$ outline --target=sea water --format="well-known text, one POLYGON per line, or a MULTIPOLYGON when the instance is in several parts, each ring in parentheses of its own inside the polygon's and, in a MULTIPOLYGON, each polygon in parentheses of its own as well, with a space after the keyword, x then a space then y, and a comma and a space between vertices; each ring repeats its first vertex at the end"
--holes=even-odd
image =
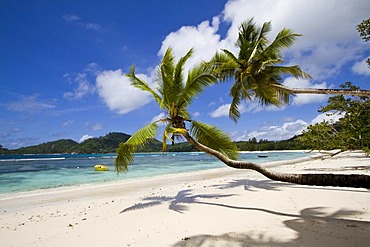
MULTIPOLYGON (((169 174, 211 169, 225 167, 223 163, 212 157, 206 154, 197 152, 187 152, 185 153, 142 153, 136 154, 134 162, 129 167, 129 171, 124 174, 117 174, 114 169, 114 164, 115 154, 60 154, 38 155, 33 154, 27 155, 0 155, 0 194, 27 191, 85 184, 98 183, 121 180, 136 179, 169 174), (93 166, 97 164, 104 164, 110 167, 110 171, 95 171, 93 166)), ((256 152, 246 153, 241 153, 240 159, 251 161, 257 163, 261 163, 307 157, 305 152, 266 152, 260 153, 256 152)))

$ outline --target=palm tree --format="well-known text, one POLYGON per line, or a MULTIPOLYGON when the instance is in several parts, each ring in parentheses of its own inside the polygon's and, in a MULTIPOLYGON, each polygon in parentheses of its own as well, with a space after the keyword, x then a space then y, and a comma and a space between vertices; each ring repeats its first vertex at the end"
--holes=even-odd
POLYGON ((247 22, 241 23, 238 39, 235 45, 240 48, 238 56, 223 48, 222 53, 218 53, 205 65, 211 67, 214 71, 215 76, 222 81, 235 80, 229 93, 233 97, 229 113, 230 118, 237 121, 240 116, 239 107, 242 100, 250 100, 254 98, 263 105, 274 105, 278 106, 289 103, 290 95, 295 94, 338 94, 345 95, 366 96, 370 96, 370 90, 321 89, 307 88, 290 88, 281 84, 282 80, 282 75, 291 75, 297 78, 311 78, 311 76, 301 70, 298 65, 290 66, 282 66, 283 61, 281 53, 282 49, 291 47, 296 39, 302 35, 293 33, 290 29, 282 29, 271 43, 267 38, 267 36, 271 30, 271 22, 265 22, 260 29, 257 27, 252 18, 247 22))
POLYGON ((191 120, 187 109, 195 96, 202 92, 205 87, 217 82, 217 80, 205 66, 199 66, 190 70, 185 81, 184 68, 185 63, 193 53, 192 49, 175 64, 175 60, 172 54, 172 49, 168 48, 158 69, 157 76, 157 90, 152 89, 148 84, 135 75, 135 67, 131 66, 131 71, 127 74, 133 86, 148 92, 153 96, 160 108, 164 110, 167 114, 165 118, 153 122, 139 130, 124 143, 121 143, 117 151, 117 157, 115 163, 116 171, 126 171, 128 164, 133 161, 133 155, 138 146, 142 146, 146 144, 156 136, 160 124, 165 124, 163 135, 163 151, 166 151, 166 146, 167 140, 174 142, 176 138, 187 137, 189 132, 186 128, 186 122, 191 124, 190 131, 199 141, 229 157, 236 159, 238 155, 236 146, 226 134, 214 126, 191 120))
POLYGON ((238 156, 237 148, 235 144, 227 134, 214 126, 190 119, 189 113, 187 109, 191 103, 193 98, 203 91, 205 87, 217 82, 216 77, 204 66, 199 66, 195 67, 189 71, 186 80, 184 74, 184 65, 187 60, 192 54, 191 50, 175 64, 175 60, 172 54, 172 50, 170 47, 166 52, 162 61, 158 69, 157 78, 158 89, 154 90, 146 82, 135 76, 135 67, 133 66, 127 75, 131 81, 131 84, 135 87, 150 93, 154 98, 161 109, 165 110, 167 114, 165 118, 155 121, 140 129, 125 142, 120 144, 117 150, 117 156, 115 160, 115 167, 117 172, 126 172, 130 163, 133 162, 135 152, 137 148, 146 144, 155 137, 158 131, 160 122, 165 124, 163 135, 163 149, 165 152, 167 140, 174 142, 176 138, 183 138, 199 150, 216 157, 230 167, 241 169, 251 169, 261 173, 270 179, 287 182, 301 184, 331 186, 360 187, 370 188, 370 176, 362 175, 312 174, 288 174, 273 172, 268 170, 257 164, 250 162, 237 160, 238 156), (186 123, 190 124, 190 128, 187 129, 186 123))

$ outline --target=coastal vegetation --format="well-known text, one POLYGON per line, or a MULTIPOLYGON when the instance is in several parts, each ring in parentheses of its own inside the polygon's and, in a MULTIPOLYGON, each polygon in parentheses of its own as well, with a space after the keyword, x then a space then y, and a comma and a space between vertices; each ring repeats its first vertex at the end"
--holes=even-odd
MULTIPOLYGON (((70 139, 63 139, 26 147, 15 149, 7 149, 0 146, 0 155, 15 154, 48 154, 79 153, 89 154, 96 153, 115 153, 120 142, 124 142, 132 136, 124 133, 114 132, 101 137, 91 138, 80 143, 70 139)), ((252 138, 246 141, 239 141, 235 143, 239 151, 258 151, 281 150, 292 150, 313 149, 313 146, 304 144, 304 145, 299 141, 297 136, 296 136, 287 140, 275 141, 252 138)), ((176 143, 167 147, 167 152, 196 152, 198 150, 187 142, 179 142, 181 143, 176 143)), ((137 152, 162 152, 162 142, 158 140, 154 139, 148 143, 148 144, 137 150, 137 152)))
MULTIPOLYGON (((166 111, 167 115, 162 119, 155 121, 140 129, 125 142, 119 144, 115 164, 116 172, 126 172, 134 158, 133 154, 137 151, 138 147, 143 147, 156 137, 159 127, 163 126, 163 151, 167 151, 167 140, 174 143, 176 139, 185 140, 197 149, 215 157, 228 166, 238 169, 249 169, 254 170, 273 180, 308 185, 353 187, 370 187, 370 176, 353 174, 292 174, 280 173, 272 171, 252 162, 244 161, 238 161, 238 148, 227 134, 215 126, 200 122, 191 118, 188 108, 194 98, 200 94, 205 88, 220 81, 235 81, 231 89, 230 94, 233 98, 229 114, 232 120, 237 121, 240 116, 239 105, 242 100, 250 100, 254 99, 265 105, 280 105, 288 103, 294 89, 288 91, 281 83, 283 74, 292 75, 297 78, 308 78, 308 74, 304 72, 296 65, 287 67, 279 65, 283 63, 280 50, 291 46, 298 35, 293 33, 288 29, 282 29, 271 43, 267 40, 267 35, 271 29, 271 23, 264 23, 260 29, 251 20, 241 25, 237 46, 241 49, 237 57, 227 50, 223 50, 224 54, 219 53, 209 62, 203 63, 191 69, 185 78, 184 71, 184 65, 192 54, 192 49, 176 63, 172 53, 172 49, 168 48, 158 68, 157 77, 157 88, 151 88, 147 83, 136 76, 134 65, 127 75, 131 82, 132 86, 150 93, 162 110, 166 111)), ((366 91, 340 89, 334 92, 337 94, 367 95, 366 91)), ((332 93, 332 90, 324 93, 332 93)))
MULTIPOLYGON (((354 150, 358 149, 370 153, 370 97, 358 97, 346 98, 342 95, 329 97, 327 106, 320 107, 322 108, 318 111, 329 114, 327 115, 339 114, 340 118, 337 122, 333 123, 326 121, 309 126, 300 138, 301 144, 312 146, 312 149, 329 149, 354 150)), ((341 85, 342 88, 358 90, 358 87, 349 82, 341 85)))

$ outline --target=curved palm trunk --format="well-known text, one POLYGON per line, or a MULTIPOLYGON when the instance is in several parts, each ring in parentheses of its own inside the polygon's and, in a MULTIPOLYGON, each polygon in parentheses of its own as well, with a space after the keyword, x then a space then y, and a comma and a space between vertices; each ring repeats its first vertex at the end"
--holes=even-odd
POLYGON ((250 169, 256 171, 273 180, 292 183, 305 185, 328 186, 348 187, 365 188, 370 188, 370 176, 366 175, 350 174, 349 175, 345 174, 292 174, 275 172, 264 168, 261 165, 250 162, 244 161, 238 161, 230 159, 221 153, 206 146, 200 143, 195 140, 187 133, 183 134, 187 141, 199 150, 211 155, 217 158, 228 166, 238 169, 250 169))
POLYGON ((271 86, 281 89, 289 93, 294 94, 325 94, 329 95, 333 94, 340 95, 364 96, 370 96, 370 90, 359 90, 339 89, 326 89, 306 88, 290 88, 282 85, 278 85, 276 84, 271 86))

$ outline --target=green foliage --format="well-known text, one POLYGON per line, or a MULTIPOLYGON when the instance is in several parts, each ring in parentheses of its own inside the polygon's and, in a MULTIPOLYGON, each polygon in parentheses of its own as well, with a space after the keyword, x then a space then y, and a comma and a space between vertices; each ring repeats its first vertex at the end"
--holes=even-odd
POLYGON ((158 123, 154 122, 140 129, 125 142, 120 143, 117 152, 117 156, 115 160, 115 167, 117 172, 126 172, 129 164, 133 162, 133 156, 136 151, 137 147, 144 147, 149 141, 154 139, 158 129, 158 123))
MULTIPOLYGON (((322 107, 320 111, 329 114, 333 112, 341 114, 344 116, 335 124, 325 122, 308 127, 308 130, 303 133, 301 140, 306 145, 311 144, 311 147, 315 149, 328 149, 339 148, 343 150, 351 150, 358 149, 367 150, 370 146, 370 102, 369 97, 345 97, 342 95, 337 95, 339 96, 330 97, 326 106, 322 107)), ((340 86, 345 89, 358 90, 359 88, 350 83, 349 81, 340 86)))
POLYGON ((36 154, 66 153, 115 153, 116 149, 120 142, 125 142, 130 136, 126 134, 113 132, 108 134, 105 136, 97 138, 92 138, 88 139, 81 143, 78 143, 72 140, 68 139, 64 139, 31 146, 12 150, 2 149, 0 154, 25 154, 29 153, 36 154))
POLYGON ((24 147, 17 149, 16 153, 23 154, 28 154, 26 153, 33 154, 39 154, 60 153, 68 153, 75 148, 78 144, 78 143, 70 139, 61 139, 63 140, 54 141, 28 147, 24 147))
POLYGON ((192 125, 190 131, 193 137, 199 142, 208 147, 218 151, 232 159, 237 159, 238 155, 237 148, 234 142, 232 142, 230 138, 227 134, 216 127, 212 125, 207 124, 196 121, 192 121, 192 125))
POLYGON ((287 140, 275 141, 264 140, 262 139, 258 141, 257 142, 256 138, 252 138, 247 141, 242 141, 236 142, 236 144, 238 148, 238 150, 243 151, 262 151, 283 150, 299 150, 308 149, 308 147, 304 145, 297 139, 300 139, 296 136, 292 138, 287 140))
POLYGON ((360 35, 363 39, 366 42, 370 41, 370 18, 366 19, 368 20, 363 20, 356 28, 360 35))
POLYGON ((188 108, 193 99, 204 90, 204 88, 216 82, 216 78, 213 76, 208 68, 203 66, 197 66, 191 69, 188 73, 187 78, 185 78, 184 69, 186 61, 191 57, 193 50, 189 50, 186 55, 180 58, 176 64, 171 48, 168 48, 158 68, 156 82, 157 88, 154 90, 144 81, 136 77, 135 72, 135 67, 133 66, 127 75, 131 81, 131 85, 139 89, 149 92, 157 102, 160 108, 166 112, 166 117, 156 122, 150 124, 137 132, 129 139, 125 143, 121 143, 117 150, 117 157, 115 163, 117 172, 123 172, 127 171, 128 166, 133 160, 134 154, 139 146, 143 146, 150 140, 154 139, 158 128, 157 122, 161 122, 165 124, 162 140, 163 140, 162 150, 166 152, 168 139, 173 143, 178 138, 187 133, 185 122, 190 121, 189 117, 188 108))
POLYGON ((281 54, 282 49, 291 47, 300 34, 296 34, 287 28, 280 31, 271 43, 267 37, 271 30, 271 22, 265 22, 261 27, 257 27, 251 18, 248 22, 243 22, 240 27, 238 39, 236 43, 239 49, 239 53, 237 57, 228 50, 223 50, 223 54, 217 53, 209 62, 204 64, 213 69, 215 75, 222 81, 234 79, 234 83, 229 93, 233 98, 229 113, 230 118, 236 121, 240 117, 239 106, 242 100, 249 100, 254 99, 263 105, 271 105, 280 106, 289 102, 290 92, 280 87, 274 87, 274 85, 281 85, 283 74, 292 75, 297 78, 310 78, 310 76, 301 70, 298 65, 290 66, 282 66, 284 61, 281 54))
MULTIPOLYGON (((360 35, 364 41, 365 42, 366 42, 370 41, 370 18, 366 19, 368 20, 363 20, 356 28, 360 35)), ((368 58, 367 61, 368 66, 370 69, 370 58, 368 58)))

